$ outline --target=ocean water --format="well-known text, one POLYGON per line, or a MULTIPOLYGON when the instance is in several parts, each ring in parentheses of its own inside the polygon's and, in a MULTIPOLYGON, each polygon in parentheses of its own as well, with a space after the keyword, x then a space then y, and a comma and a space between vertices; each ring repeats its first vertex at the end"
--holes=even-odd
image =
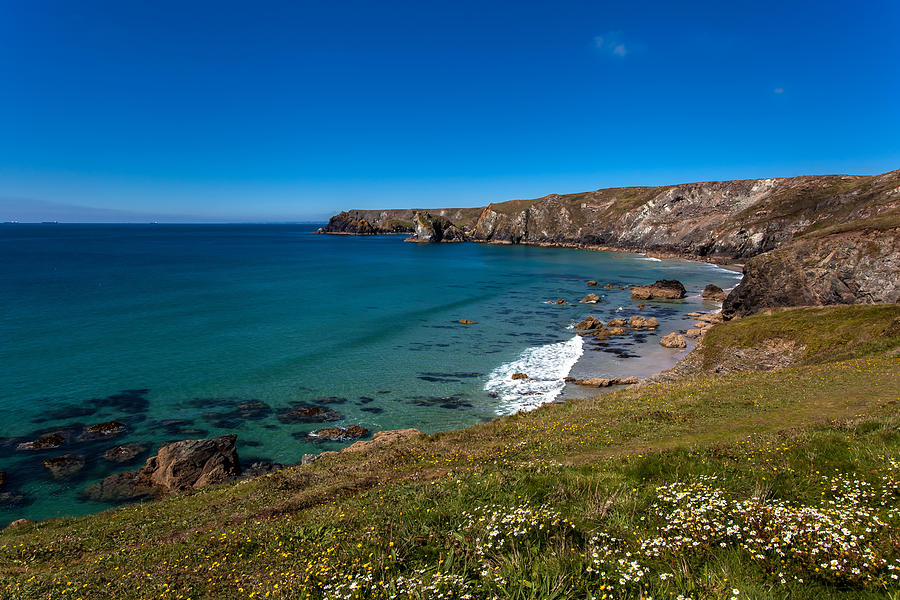
POLYGON ((22 517, 35 519, 95 512, 109 506, 81 498, 80 490, 108 474, 137 467, 164 442, 236 432, 242 464, 262 460, 295 463, 306 453, 342 448, 348 443, 310 441, 305 435, 321 427, 359 424, 373 431, 413 427, 429 432, 463 427, 548 401, 598 393, 563 383, 564 376, 646 375, 672 365, 684 352, 660 348, 657 338, 690 325, 685 312, 718 308, 702 301, 698 293, 709 282, 728 289, 739 281, 739 275, 711 265, 681 260, 660 261, 635 254, 476 244, 411 244, 399 236, 317 236, 310 225, 0 225, 0 470, 7 472, 7 484, 0 491, 0 523, 22 517), (606 282, 629 285, 665 278, 680 279, 688 289, 688 298, 681 302, 647 303, 641 314, 660 318, 658 331, 608 340, 605 347, 576 336, 570 326, 590 313, 604 320, 637 311, 627 291, 602 289, 606 282), (126 423, 127 432, 110 440, 74 441, 57 450, 21 450, 19 445, 58 429, 77 436, 85 426, 113 419, 126 423), (327 423, 283 423, 277 416, 298 403, 325 406, 339 412, 340 419, 327 423), (69 479, 55 480, 42 464, 47 458, 67 454, 84 456, 85 467, 69 479), (130 464, 113 464, 101 457, 104 450, 126 442, 142 442, 148 449, 130 464), (598 304, 581 304, 576 301, 591 291, 603 296, 598 304), (528 372, 528 381, 512 381, 512 372, 528 372), (569 301, 561 307, 547 302, 559 296, 569 301), (587 288, 588 279, 600 281, 601 287, 587 288))

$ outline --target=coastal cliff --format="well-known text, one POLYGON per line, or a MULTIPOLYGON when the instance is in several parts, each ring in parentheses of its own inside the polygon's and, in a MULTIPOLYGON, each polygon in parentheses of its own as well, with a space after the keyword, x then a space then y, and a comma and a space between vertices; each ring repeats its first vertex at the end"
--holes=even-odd
POLYGON ((605 248, 682 255, 715 262, 746 261, 746 278, 725 301, 726 316, 748 315, 768 307, 852 303, 897 302, 900 289, 900 170, 873 176, 834 175, 692 183, 658 187, 609 188, 589 192, 503 202, 476 209, 349 211, 333 217, 323 231, 327 233, 410 233, 414 241, 443 241, 441 233, 422 225, 441 217, 442 229, 448 229, 447 220, 456 231, 451 240, 605 248))

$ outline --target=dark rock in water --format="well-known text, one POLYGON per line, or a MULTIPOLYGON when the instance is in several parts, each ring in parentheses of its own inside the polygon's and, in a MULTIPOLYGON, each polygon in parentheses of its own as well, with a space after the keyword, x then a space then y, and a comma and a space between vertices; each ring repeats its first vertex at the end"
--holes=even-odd
POLYGON ((251 440, 247 440, 245 441, 241 441, 238 445, 244 447, 242 446, 251 447, 259 447, 263 444, 262 443, 257 441, 251 440))
POLYGON ((685 297, 686 291, 682 283, 676 280, 659 280, 650 285, 637 286, 631 287, 631 298, 639 300, 652 299, 680 299, 685 297))
POLYGON ((63 421, 96 414, 97 410, 96 406, 92 404, 85 404, 81 405, 75 404, 69 404, 55 409, 49 410, 41 415, 34 418, 32 422, 37 423, 53 421, 63 421))
POLYGON ((65 444, 67 440, 61 433, 55 432, 43 435, 31 442, 26 442, 18 445, 18 450, 43 450, 59 448, 65 444))
POLYGON ((340 414, 333 410, 317 406, 307 405, 303 405, 293 408, 283 409, 278 412, 278 420, 283 423, 304 423, 321 422, 338 420, 342 418, 340 414))
POLYGON ((253 463, 246 469, 242 473, 242 477, 254 477, 270 473, 284 469, 285 465, 278 463, 266 461, 258 461, 253 463))
POLYGON ((102 456, 104 460, 115 463, 123 464, 133 461, 139 456, 143 454, 148 450, 148 446, 140 443, 129 443, 111 448, 105 451, 102 456))
POLYGON ((51 476, 56 479, 69 479, 81 471, 85 465, 85 460, 84 456, 69 454, 50 458, 43 461, 43 466, 50 471, 51 476))
POLYGON ((517 372, 512 374, 511 379, 514 380, 527 380, 529 376, 525 373, 519 372, 517 372))
POLYGON ((85 441, 95 439, 111 437, 124 433, 127 429, 126 425, 118 421, 109 421, 89 426, 85 428, 83 434, 79 437, 79 441, 85 441))
POLYGON ((149 391, 149 389, 129 389, 104 398, 92 400, 92 403, 99 408, 108 408, 130 414, 144 412, 149 408, 149 402, 145 396, 149 391))
POLYGON ((361 404, 366 404, 374 401, 374 398, 363 396, 359 396, 359 400, 361 404))
POLYGON ((328 397, 318 397, 313 399, 313 402, 320 404, 342 404, 346 402, 347 398, 330 396, 328 397))
POLYGON ((712 301, 719 302, 723 302, 728 295, 722 289, 717 286, 712 284, 708 284, 704 289, 701 294, 702 298, 712 301))
MULTIPOLYGON (((244 400, 233 398, 215 399, 214 403, 219 406, 231 408, 221 412, 207 412, 202 417, 215 427, 225 429, 233 429, 241 426, 248 421, 260 420, 272 414, 273 410, 268 404, 259 400, 244 400)), ((210 406, 211 402, 200 406, 210 406)))
POLYGON ((362 411, 371 413, 375 414, 379 414, 383 412, 383 409, 378 407, 364 407, 360 409, 362 411))
POLYGON ((0 471, 0 489, 1 489, 5 486, 7 478, 7 475, 5 471, 0 471))
POLYGON ((368 435, 369 430, 357 425, 351 425, 347 427, 339 427, 327 428, 308 433, 307 438, 314 441, 345 441, 353 439, 357 439, 368 435))
POLYGON ((217 483, 240 474, 241 470, 235 444, 237 435, 227 435, 215 438, 179 441, 163 446, 157 455, 147 460, 145 466, 139 470, 111 475, 100 482, 87 487, 83 492, 87 498, 104 501, 118 501, 150 496, 156 496, 217 483))

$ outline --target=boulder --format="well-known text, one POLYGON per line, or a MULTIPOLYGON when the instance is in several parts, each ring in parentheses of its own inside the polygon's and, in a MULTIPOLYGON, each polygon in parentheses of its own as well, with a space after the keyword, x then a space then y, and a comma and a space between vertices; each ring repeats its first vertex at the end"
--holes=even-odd
POLYGON ((172 443, 162 447, 157 456, 150 458, 140 472, 141 476, 146 477, 153 486, 165 492, 173 492, 200 487, 221 482, 230 477, 239 475, 241 470, 235 443, 238 436, 232 434, 218 437, 198 440, 188 440, 172 443))
POLYGON ((309 405, 303 405, 295 408, 280 410, 277 416, 278 420, 283 423, 310 423, 340 420, 342 418, 341 414, 333 410, 319 406, 309 405))
POLYGON ((697 339, 701 337, 704 332, 702 329, 694 328, 690 328, 685 332, 684 336, 691 339, 697 339))
POLYGON ((518 372, 513 374, 512 375, 511 379, 516 380, 524 380, 528 378, 527 374, 521 372, 518 372))
POLYGON ((723 302, 727 296, 726 292, 714 284, 708 284, 701 293, 702 298, 712 301, 719 302, 723 302))
POLYGON ((423 435, 421 431, 413 428, 408 429, 379 431, 375 433, 371 441, 358 441, 341 451, 341 453, 367 451, 377 447, 387 446, 400 440, 419 436, 423 435))
POLYGON ((597 286, 599 285, 597 281, 591 280, 589 281, 587 281, 587 285, 593 287, 597 286))
POLYGON ((460 319, 459 318, 458 323, 466 325, 476 324, 476 322, 466 319, 460 319))
POLYGON ((568 303, 562 298, 558 298, 557 300, 549 302, 552 304, 561 305, 565 305, 568 303))
POLYGON ((5 486, 7 478, 6 472, 4 471, 0 471, 0 489, 1 489, 5 486))
POLYGON ((638 315, 634 315, 629 318, 628 322, 628 326, 633 329, 641 329, 647 327, 648 319, 642 316, 638 315))
POLYGON ((603 325, 601 321, 593 316, 589 316, 574 326, 575 330, 593 330, 602 329, 603 325))
POLYGON ((636 300, 659 299, 680 299, 685 297, 686 290, 681 282, 674 280, 659 280, 650 285, 637 286, 631 287, 631 297, 636 300))
POLYGON ((596 303, 600 300, 599 296, 593 293, 590 293, 580 300, 580 303, 596 303))
POLYGON ((639 379, 634 376, 629 376, 631 377, 622 378, 618 380, 618 385, 633 385, 639 383, 639 379))
POLYGON ((121 464, 130 462, 148 450, 147 445, 136 443, 130 443, 113 447, 105 451, 102 456, 104 460, 115 463, 121 464))
POLYGON ((340 427, 326 428, 306 434, 308 438, 315 441, 345 441, 360 438, 366 436, 369 432, 366 428, 356 425, 351 425, 347 427, 340 427))
POLYGON ((605 331, 610 336, 614 336, 623 335, 627 333, 627 329, 623 327, 611 327, 605 331))
POLYGON ((242 473, 235 445, 237 436, 232 434, 214 438, 181 441, 168 444, 161 448, 156 456, 150 458, 140 470, 117 473, 86 487, 81 494, 90 499, 105 502, 116 502, 141 498, 161 496, 166 494, 218 483, 242 473))
POLYGON ((687 344, 683 336, 677 333, 673 332, 662 338, 659 342, 661 346, 668 348, 685 348, 687 344))
POLYGON ((71 478, 82 470, 85 465, 85 457, 79 455, 67 454, 65 455, 49 458, 43 461, 43 466, 50 471, 51 476, 55 479, 65 480, 71 478))
POLYGON ((645 326, 648 329, 655 329, 658 327, 659 323, 658 319, 654 317, 650 317, 649 319, 646 319, 645 326))
POLYGON ((614 318, 607 322, 607 327, 624 327, 628 324, 628 320, 623 317, 619 318, 614 318))

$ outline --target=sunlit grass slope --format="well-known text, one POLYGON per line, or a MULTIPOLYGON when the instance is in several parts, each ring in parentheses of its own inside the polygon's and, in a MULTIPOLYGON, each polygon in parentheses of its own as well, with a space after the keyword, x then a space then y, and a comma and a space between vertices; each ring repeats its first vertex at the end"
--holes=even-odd
POLYGON ((0 532, 0 596, 7 598, 716 598, 896 598, 900 592, 900 416, 899 306, 796 310, 720 325, 707 337, 718 349, 765 340, 768 334, 817 344, 804 365, 780 371, 734 374, 638 388, 552 406, 456 432, 417 438, 364 454, 339 454, 305 467, 79 519, 58 519, 0 532))

